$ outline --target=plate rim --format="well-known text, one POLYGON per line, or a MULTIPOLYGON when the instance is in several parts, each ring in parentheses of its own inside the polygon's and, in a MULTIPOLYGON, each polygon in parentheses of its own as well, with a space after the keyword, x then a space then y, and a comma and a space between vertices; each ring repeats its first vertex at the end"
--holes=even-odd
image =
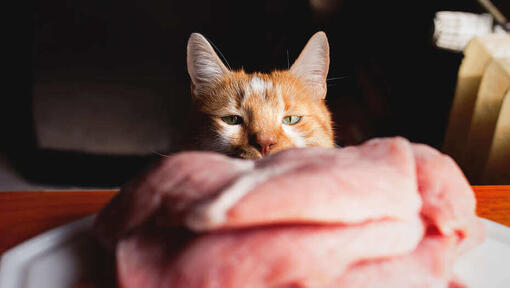
POLYGON ((49 249, 56 247, 72 239, 81 233, 85 233, 91 229, 95 220, 96 214, 93 214, 54 228, 33 237, 11 248, 0 255, 0 287, 20 287, 16 285, 22 281, 21 273, 16 273, 24 264, 32 258, 45 252, 49 249))
MULTIPOLYGON (((79 234, 89 232, 92 228, 97 214, 92 214, 69 223, 56 227, 23 242, 11 248, 0 255, 0 287, 18 287, 22 280, 22 274, 16 272, 32 258, 40 254, 44 253, 49 249, 56 247, 70 240, 79 234)), ((486 242, 488 239, 497 241, 510 246, 510 228, 494 221, 476 216, 483 222, 487 232, 485 240, 480 245, 486 242)))

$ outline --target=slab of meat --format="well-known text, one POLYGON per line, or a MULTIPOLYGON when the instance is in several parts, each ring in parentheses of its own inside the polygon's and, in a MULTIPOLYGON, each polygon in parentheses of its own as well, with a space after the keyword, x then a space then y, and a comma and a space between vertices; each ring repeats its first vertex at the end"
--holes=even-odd
POLYGON ((360 147, 343 148, 342 153, 335 149, 314 148, 289 150, 257 162, 254 169, 243 175, 219 194, 198 204, 190 210, 185 220, 187 225, 196 231, 230 227, 236 227, 285 223, 309 223, 313 222, 324 223, 358 223, 369 220, 385 218, 399 219, 403 220, 416 215, 422 204, 416 186, 416 176, 413 156, 406 141, 399 139, 383 145, 374 140, 360 147))
POLYGON ((449 287, 450 283, 454 281, 452 278, 452 271, 455 259, 457 240, 455 236, 444 236, 437 234, 427 234, 415 251, 406 255, 397 256, 386 259, 374 260, 361 262, 353 266, 336 281, 331 287, 340 287, 344 288, 365 287, 377 288, 388 287, 396 288, 449 287))
POLYGON ((186 210, 191 204, 217 194, 236 178, 244 173, 253 169, 254 163, 250 161, 231 159, 219 154, 197 152, 193 153, 183 153, 163 160, 145 174, 125 185, 120 192, 101 212, 96 223, 95 228, 101 240, 105 246, 112 248, 122 235, 141 225, 155 216, 156 212, 163 210, 170 210, 165 216, 165 224, 179 224, 182 211, 186 210))
POLYGON ((399 137, 371 140, 359 146, 341 149, 325 148, 290 149, 257 161, 233 159, 213 153, 191 152, 177 154, 164 160, 139 178, 126 185, 118 196, 101 212, 96 221, 96 230, 101 241, 116 252, 119 287, 424 287, 445 287, 453 280, 452 265, 459 254, 480 242, 484 236, 482 224, 474 214, 474 195, 460 170, 452 160, 427 146, 413 144, 399 137), (417 277, 398 277, 398 273, 406 273, 417 277))
POLYGON ((483 240, 486 234, 479 232, 484 230, 482 222, 477 218, 475 213, 476 203, 472 189, 458 166, 450 157, 440 153, 432 148, 422 144, 414 144, 412 148, 416 159, 416 163, 419 191, 423 199, 422 216, 432 225, 436 227, 445 235, 457 234, 462 242, 458 247, 459 253, 472 247, 483 240))
POLYGON ((154 232, 137 233, 120 242, 117 252, 118 271, 121 287, 142 287, 147 285, 147 281, 151 281, 151 287, 283 287, 297 283, 306 287, 322 287, 341 275, 348 266, 362 259, 385 257, 408 253, 415 249, 423 234, 421 222, 417 217, 414 222, 383 221, 367 223, 363 225, 335 226, 317 226, 293 225, 261 227, 235 231, 221 231, 190 238, 186 243, 185 253, 165 249, 181 246, 170 243, 177 232, 158 237, 158 229, 154 232))

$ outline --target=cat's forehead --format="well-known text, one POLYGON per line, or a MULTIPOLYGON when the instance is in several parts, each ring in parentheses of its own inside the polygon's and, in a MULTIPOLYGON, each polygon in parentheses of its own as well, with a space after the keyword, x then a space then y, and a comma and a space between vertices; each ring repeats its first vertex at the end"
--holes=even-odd
POLYGON ((252 75, 251 77, 244 81, 243 86, 244 92, 247 94, 263 94, 269 90, 271 90, 275 89, 275 84, 274 86, 273 80, 267 77, 261 77, 258 75, 252 75))
POLYGON ((248 113, 262 114, 275 112, 280 113, 287 110, 306 109, 302 107, 308 105, 312 98, 307 96, 310 92, 306 90, 300 80, 286 71, 275 71, 271 73, 248 73, 242 71, 233 71, 226 76, 215 87, 211 87, 209 93, 210 97, 202 97, 201 108, 204 112, 212 114, 236 114, 244 111, 248 113))
POLYGON ((279 102, 283 102, 284 100, 281 93, 281 88, 279 84, 274 82, 271 78, 258 75, 253 75, 242 82, 241 90, 241 96, 240 100, 243 105, 246 106, 254 105, 258 106, 272 102, 276 104, 279 102))
POLYGON ((242 71, 232 73, 227 81, 230 84, 225 86, 230 92, 235 93, 245 100, 254 96, 266 98, 266 100, 277 97, 284 97, 289 95, 299 93, 303 86, 292 76, 285 72, 276 71, 270 74, 258 73, 249 74, 242 71))
POLYGON ((241 97, 239 97, 240 105, 248 113, 251 115, 271 115, 275 117, 282 113, 287 105, 285 100, 281 92, 280 84, 274 81, 270 77, 259 75, 253 75, 242 82, 242 90, 241 97))

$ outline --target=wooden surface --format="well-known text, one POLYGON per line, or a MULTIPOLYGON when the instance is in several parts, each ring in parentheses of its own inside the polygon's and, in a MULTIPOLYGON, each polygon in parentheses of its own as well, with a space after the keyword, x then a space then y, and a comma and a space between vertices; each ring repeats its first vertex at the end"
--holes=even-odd
POLYGON ((116 190, 98 191, 54 191, 0 192, 0 254, 19 243, 45 231, 92 214, 100 210, 117 192, 116 190))
POLYGON ((481 217, 503 224, 510 227, 510 185, 505 186, 474 186, 473 188, 476 195, 477 201, 477 214, 481 217))
MULTIPOLYGON (((0 253, 38 234, 50 229, 92 214, 98 211, 116 194, 118 190, 104 190, 102 191, 54 191, 36 192, 32 191, 22 192, 0 192, 0 253)), ((477 212, 480 217, 486 218, 510 227, 510 186, 473 186, 477 199, 477 212)))

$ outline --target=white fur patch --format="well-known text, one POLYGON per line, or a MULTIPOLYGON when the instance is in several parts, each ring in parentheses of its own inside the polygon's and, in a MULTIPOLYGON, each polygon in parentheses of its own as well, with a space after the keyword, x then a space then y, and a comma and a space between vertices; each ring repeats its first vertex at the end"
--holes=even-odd
POLYGON ((218 131, 219 136, 218 143, 216 143, 218 147, 214 147, 218 149, 214 149, 217 150, 221 151, 225 150, 228 150, 230 147, 232 142, 232 138, 233 138, 237 137, 240 132, 241 128, 241 125, 229 125, 225 123, 221 123, 221 127, 218 131))
POLYGON ((276 89, 276 93, 278 101, 278 112, 281 114, 280 117, 283 117, 283 115, 285 108, 285 104, 284 100, 281 86, 277 84, 275 88, 276 89))
POLYGON ((252 91, 256 93, 264 93, 266 90, 271 88, 272 86, 272 82, 266 81, 256 76, 252 78, 250 83, 252 91))
POLYGON ((257 76, 255 76, 251 78, 250 82, 246 84, 245 90, 247 95, 246 96, 248 97, 254 94, 261 96, 265 95, 266 91, 273 88, 273 82, 264 80, 257 76))
POLYGON ((282 124, 282 126, 283 130, 288 137, 293 141, 297 148, 298 147, 306 147, 307 145, 305 138, 303 135, 290 126, 288 125, 282 124))
POLYGON ((279 167, 277 168, 268 168, 250 172, 240 177, 230 186, 214 199, 213 199, 194 208, 193 212, 186 216, 185 222, 187 226, 196 231, 202 231, 214 228, 220 226, 227 221, 227 212, 246 195, 254 189, 258 184, 262 183, 275 176, 284 173, 289 169, 286 168, 279 167))

